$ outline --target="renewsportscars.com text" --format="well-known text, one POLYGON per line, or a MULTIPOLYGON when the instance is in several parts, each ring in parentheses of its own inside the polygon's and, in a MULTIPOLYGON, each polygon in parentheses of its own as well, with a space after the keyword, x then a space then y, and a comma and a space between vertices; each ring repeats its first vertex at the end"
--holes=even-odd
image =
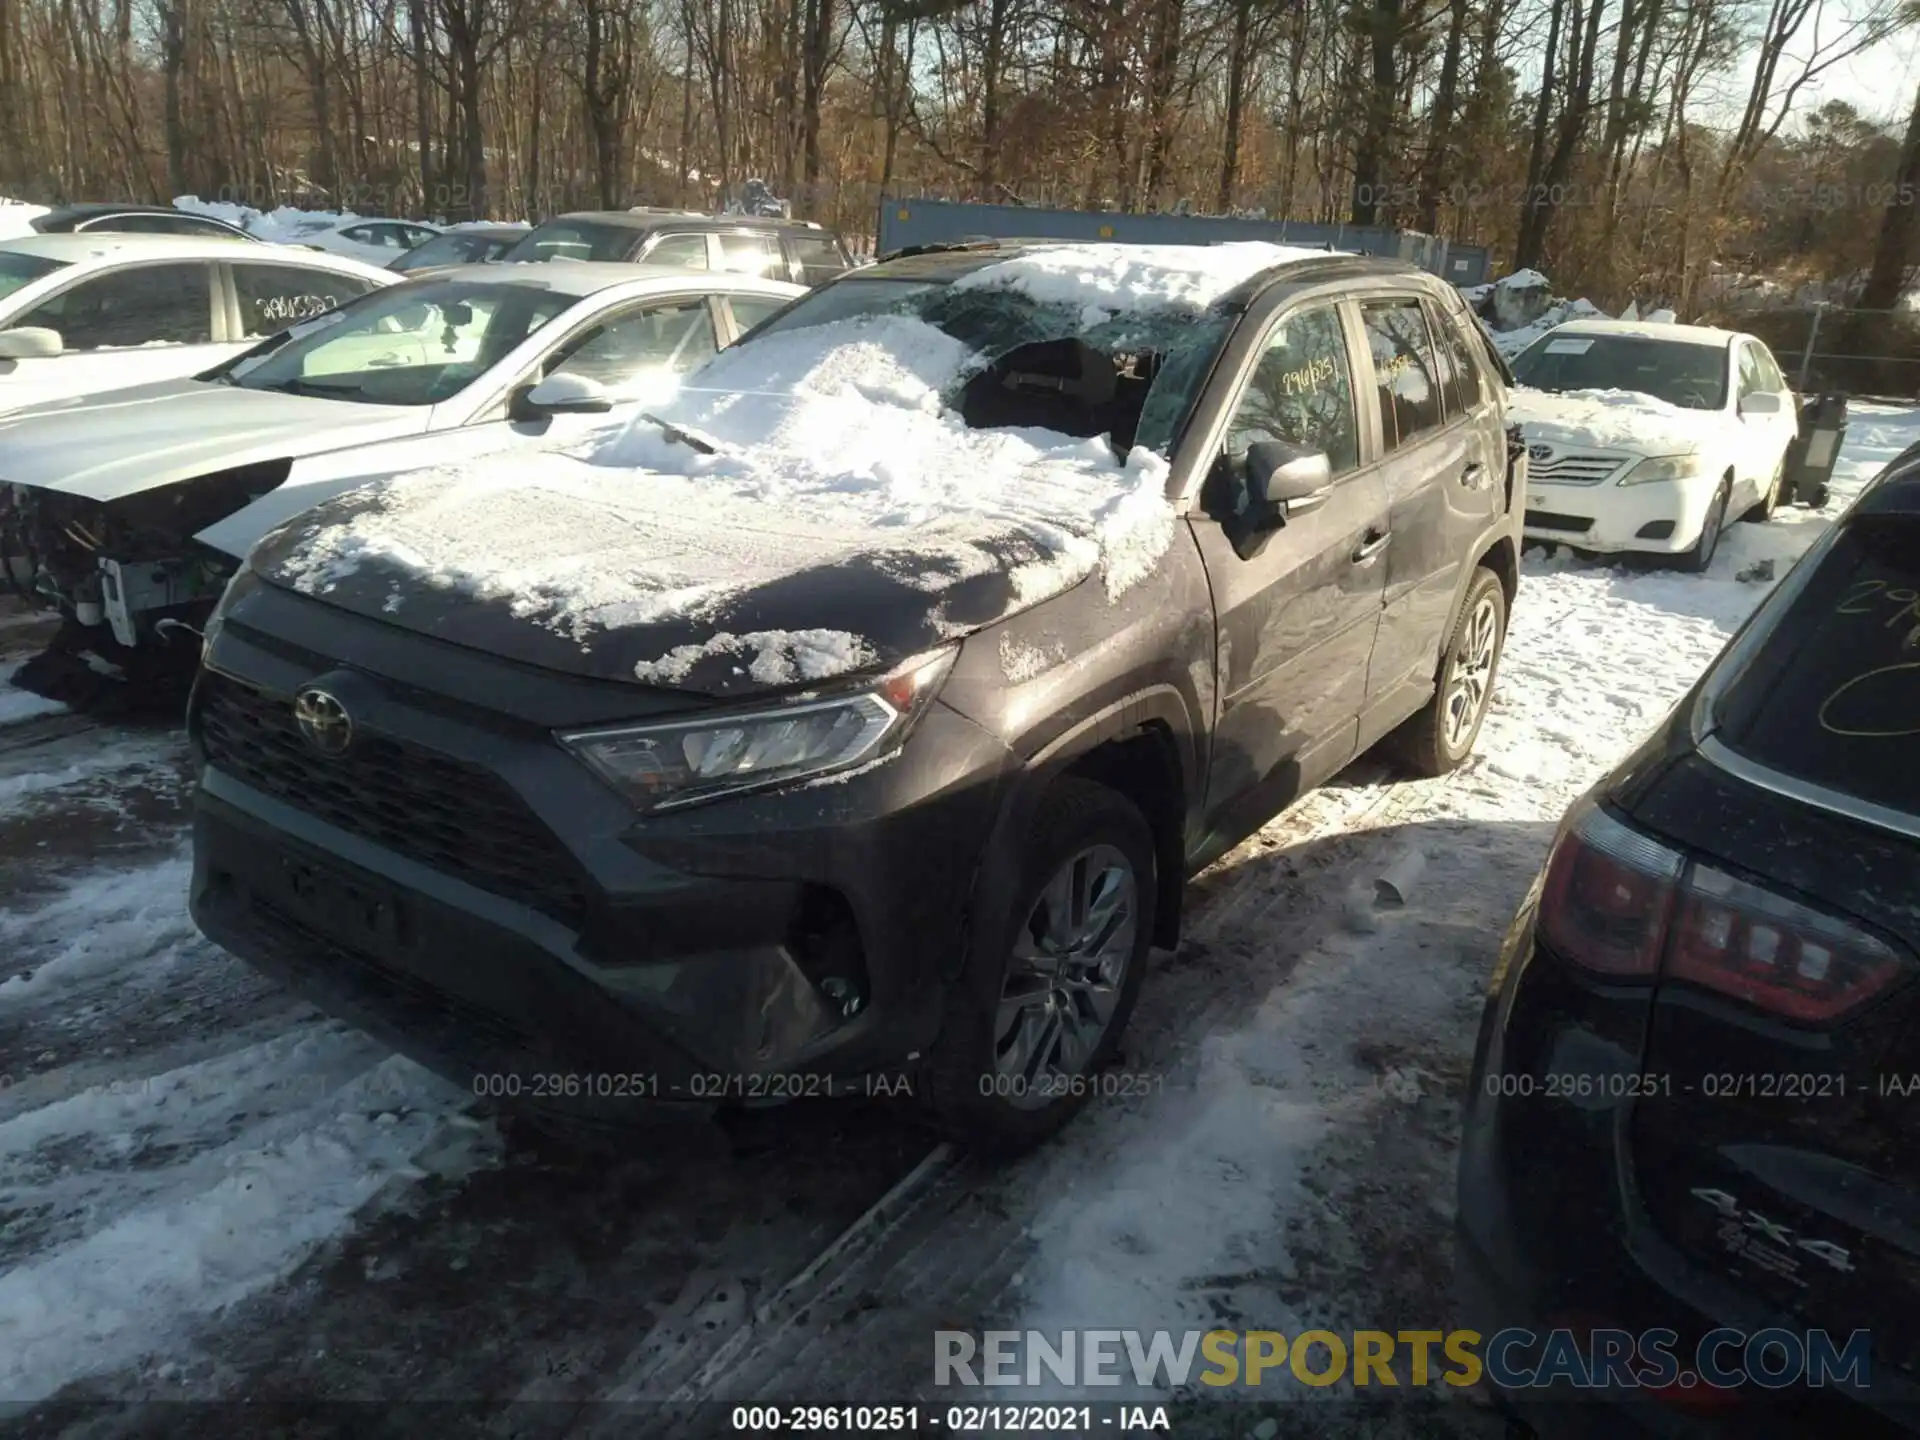
POLYGON ((1300 1385, 1373 1387, 1472 1386, 1484 1379, 1507 1390, 1708 1387, 1866 1386, 1870 1383, 1871 1335, 1863 1329, 1839 1337, 1825 1330, 1764 1329, 1750 1332, 1724 1328, 1709 1332, 1688 1347, 1673 1330, 1504 1329, 1489 1336, 1470 1330, 1181 1332, 1114 1330, 934 1332, 934 1383, 940 1387, 1106 1386, 1172 1389, 1193 1382, 1214 1388, 1300 1385))

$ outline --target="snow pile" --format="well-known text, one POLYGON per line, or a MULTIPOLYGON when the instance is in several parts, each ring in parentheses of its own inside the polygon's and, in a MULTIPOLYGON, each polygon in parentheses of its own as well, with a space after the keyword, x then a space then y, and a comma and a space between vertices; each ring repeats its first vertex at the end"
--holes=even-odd
POLYGON ((1594 389, 1550 393, 1518 385, 1510 391, 1509 421, 1524 425, 1527 440, 1571 448, 1609 449, 1646 447, 1649 453, 1683 453, 1697 448, 1705 427, 1713 418, 1706 412, 1685 409, 1641 392, 1618 389, 1594 389))
POLYGON ((1539 271, 1526 268, 1488 284, 1462 288, 1461 293, 1486 324, 1498 351, 1509 360, 1555 327, 1574 319, 1605 318, 1604 312, 1587 299, 1562 299, 1552 295, 1550 281, 1539 271))
MULTIPOLYGON (((280 563, 280 574, 296 588, 323 595, 371 561, 439 589, 509 602, 514 613, 585 643, 597 629, 714 614, 731 596, 804 566, 870 560, 929 593, 1006 566, 1021 607, 1065 591, 1098 571, 1113 598, 1150 572, 1172 539, 1175 518, 1165 498, 1166 460, 1143 447, 1119 459, 1104 438, 1073 438, 1041 429, 970 429, 945 403, 985 357, 916 317, 860 317, 774 334, 715 357, 664 409, 671 429, 647 417, 613 442, 579 452, 519 455, 386 477, 353 516, 304 538, 280 563)), ((1078 308, 1090 324, 1119 311, 1195 313, 1255 273, 1305 252, 1260 243, 1211 247, 1099 246, 1036 252, 973 272, 956 286, 1016 288, 1045 303, 1078 308)), ((818 678, 824 665, 855 662, 856 636, 801 642, 726 636, 725 646, 754 650, 764 671, 818 678)), ((653 679, 692 665, 698 657, 677 651, 641 667, 653 679)))
POLYGON ((353 211, 337 212, 307 211, 284 205, 266 213, 253 207, 229 202, 204 201, 195 196, 181 196, 174 199, 174 207, 185 212, 204 215, 233 224, 269 243, 303 243, 307 236, 348 219, 358 218, 353 211))
POLYGON ((0 240, 19 237, 34 233, 30 223, 35 217, 47 213, 47 207, 27 203, 0 196, 0 240))

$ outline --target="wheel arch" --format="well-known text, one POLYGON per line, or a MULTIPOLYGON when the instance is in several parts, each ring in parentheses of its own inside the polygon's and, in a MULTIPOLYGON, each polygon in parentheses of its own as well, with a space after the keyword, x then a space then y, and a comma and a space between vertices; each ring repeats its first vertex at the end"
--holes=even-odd
MULTIPOLYGON (((1189 815, 1203 782, 1197 767, 1194 739, 1198 722, 1185 697, 1170 684, 1157 683, 1121 698, 1083 718, 1029 757, 1001 803, 975 875, 969 915, 977 916, 1011 900, 1019 884, 1024 835, 1054 782, 1068 776, 1092 780, 1116 790, 1139 808, 1153 836, 1156 870, 1154 944, 1171 949, 1179 941, 1189 815)), ((977 923, 966 945, 955 949, 964 957, 980 939, 977 923)))

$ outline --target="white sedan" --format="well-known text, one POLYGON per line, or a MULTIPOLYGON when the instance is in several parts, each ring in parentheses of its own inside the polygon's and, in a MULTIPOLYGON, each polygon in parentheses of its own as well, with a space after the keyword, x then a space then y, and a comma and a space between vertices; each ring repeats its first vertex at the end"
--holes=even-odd
POLYGON ((441 227, 424 222, 391 220, 353 216, 315 216, 300 220, 285 238, 286 243, 355 258, 375 265, 388 266, 399 256, 444 232, 441 227))
POLYGON ((682 376, 806 289, 756 277, 631 265, 557 262, 535 266, 479 265, 436 271, 291 328, 213 373, 21 411, 0 421, 0 577, 92 636, 93 646, 141 646, 169 633, 168 619, 197 625, 255 539, 293 515, 374 475, 522 447, 543 448, 580 441, 617 409, 668 396, 682 376))
POLYGON ((1529 450, 1525 535, 1601 553, 1642 552, 1669 556, 1683 568, 1702 572, 1710 564, 1728 517, 1763 521, 1771 516, 1780 496, 1786 454, 1798 427, 1797 403, 1771 351, 1752 335, 1702 326, 1595 320, 1562 324, 1511 361, 1519 385, 1510 395, 1510 417, 1520 425, 1529 450))
POLYGON ((29 235, 0 240, 0 411, 139 383, 191 375, 233 358, 287 326, 396 283, 399 276, 355 260, 239 239, 103 233, 29 235))

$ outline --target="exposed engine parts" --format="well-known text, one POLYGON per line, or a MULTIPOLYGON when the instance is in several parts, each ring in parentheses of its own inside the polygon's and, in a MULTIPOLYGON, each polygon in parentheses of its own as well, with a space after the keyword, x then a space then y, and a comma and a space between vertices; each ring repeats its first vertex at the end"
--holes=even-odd
POLYGON ((287 462, 274 462, 207 476, 107 502, 24 485, 0 485, 0 580, 35 607, 56 609, 85 629, 104 627, 122 648, 186 638, 160 630, 161 621, 173 620, 191 631, 218 598, 233 570, 232 559, 193 540, 198 531, 274 488, 285 477, 287 462))

